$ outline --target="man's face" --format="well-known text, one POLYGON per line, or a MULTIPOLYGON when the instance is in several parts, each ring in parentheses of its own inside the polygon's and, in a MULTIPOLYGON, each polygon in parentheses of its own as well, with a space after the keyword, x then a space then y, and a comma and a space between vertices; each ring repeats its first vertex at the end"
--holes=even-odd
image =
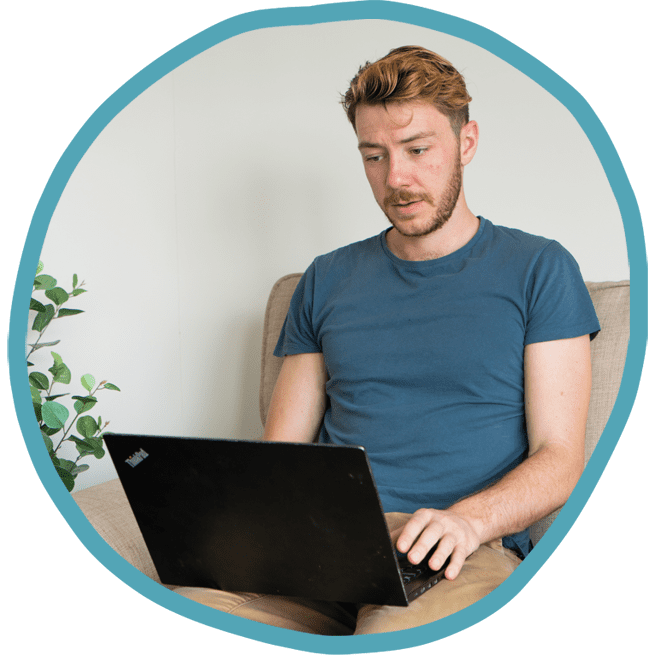
POLYGON ((447 222, 457 205, 462 185, 462 164, 460 154, 460 142, 453 132, 449 120, 430 103, 423 101, 395 102, 385 105, 363 105, 356 109, 356 131, 367 177, 377 202, 393 226, 404 236, 423 236, 437 230, 447 222))

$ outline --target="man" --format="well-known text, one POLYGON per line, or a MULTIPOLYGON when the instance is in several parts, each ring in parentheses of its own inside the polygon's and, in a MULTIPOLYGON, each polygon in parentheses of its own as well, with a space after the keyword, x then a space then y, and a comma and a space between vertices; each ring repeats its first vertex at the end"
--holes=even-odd
MULTIPOLYGON (((507 578, 529 551, 528 526, 565 503, 584 465, 584 436, 591 381, 589 342, 600 328, 575 260, 556 242, 495 225, 468 209, 462 185, 464 167, 473 159, 478 143, 478 125, 468 117, 469 96, 461 76, 448 61, 421 47, 403 47, 360 69, 342 101, 355 131, 368 183, 392 226, 379 235, 316 258, 298 284, 275 354, 284 357, 265 428, 264 439, 365 445, 396 547, 416 564, 437 544, 428 564, 436 570, 446 563, 445 579, 406 608, 362 606, 356 615, 355 633, 385 632, 425 624, 464 608, 490 592, 507 578)), ((331 608, 287 605, 292 601, 257 597, 261 611, 243 614, 243 603, 233 594, 237 613, 280 626, 283 614, 296 630, 336 631, 334 622, 348 623, 331 608)))

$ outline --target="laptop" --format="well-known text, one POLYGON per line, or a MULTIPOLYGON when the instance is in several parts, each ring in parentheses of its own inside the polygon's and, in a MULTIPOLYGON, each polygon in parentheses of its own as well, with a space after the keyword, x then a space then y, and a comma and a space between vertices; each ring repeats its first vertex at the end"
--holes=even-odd
POLYGON ((341 602, 405 606, 443 578, 443 568, 436 573, 427 566, 428 555, 421 565, 413 566, 393 547, 366 453, 363 447, 198 438, 150 436, 106 433, 105 442, 161 581, 169 585, 207 587, 231 591, 271 594, 341 602))

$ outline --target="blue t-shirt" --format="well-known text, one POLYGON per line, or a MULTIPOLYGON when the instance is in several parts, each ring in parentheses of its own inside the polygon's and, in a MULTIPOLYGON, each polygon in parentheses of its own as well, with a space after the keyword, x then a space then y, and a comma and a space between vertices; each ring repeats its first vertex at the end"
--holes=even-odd
MULTIPOLYGON (((298 283, 274 354, 278 356, 312 352, 323 352, 328 376, 326 387, 328 402, 320 435, 320 442, 365 446, 385 512, 413 512, 422 507, 442 509, 498 480, 525 459, 528 448, 524 411, 523 356, 526 344, 598 333, 600 326, 575 259, 557 242, 496 225, 481 217, 477 234, 462 248, 442 258, 426 261, 406 261, 395 256, 386 246, 386 230, 379 235, 316 258, 298 283)), ((504 543, 526 555, 530 545, 526 531, 505 539, 504 543)))

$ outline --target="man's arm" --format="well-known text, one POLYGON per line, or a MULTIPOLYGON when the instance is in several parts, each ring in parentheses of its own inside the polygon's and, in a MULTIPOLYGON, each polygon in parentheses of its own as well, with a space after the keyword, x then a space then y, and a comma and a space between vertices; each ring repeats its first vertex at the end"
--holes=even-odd
POLYGON ((323 355, 319 352, 285 356, 272 396, 263 437, 267 441, 313 442, 320 430, 326 406, 325 386, 327 377, 323 355))
POLYGON ((580 476, 584 466, 584 440, 591 385, 590 338, 586 335, 577 338, 530 344, 525 349, 525 406, 529 448, 528 458, 492 486, 460 501, 444 511, 425 509, 418 510, 403 528, 392 536, 398 535, 397 548, 414 563, 420 562, 435 543, 439 544, 429 562, 431 568, 438 570, 450 555, 451 560, 446 570, 446 578, 453 579, 457 576, 466 558, 482 544, 496 538, 519 532, 564 504, 580 476))

